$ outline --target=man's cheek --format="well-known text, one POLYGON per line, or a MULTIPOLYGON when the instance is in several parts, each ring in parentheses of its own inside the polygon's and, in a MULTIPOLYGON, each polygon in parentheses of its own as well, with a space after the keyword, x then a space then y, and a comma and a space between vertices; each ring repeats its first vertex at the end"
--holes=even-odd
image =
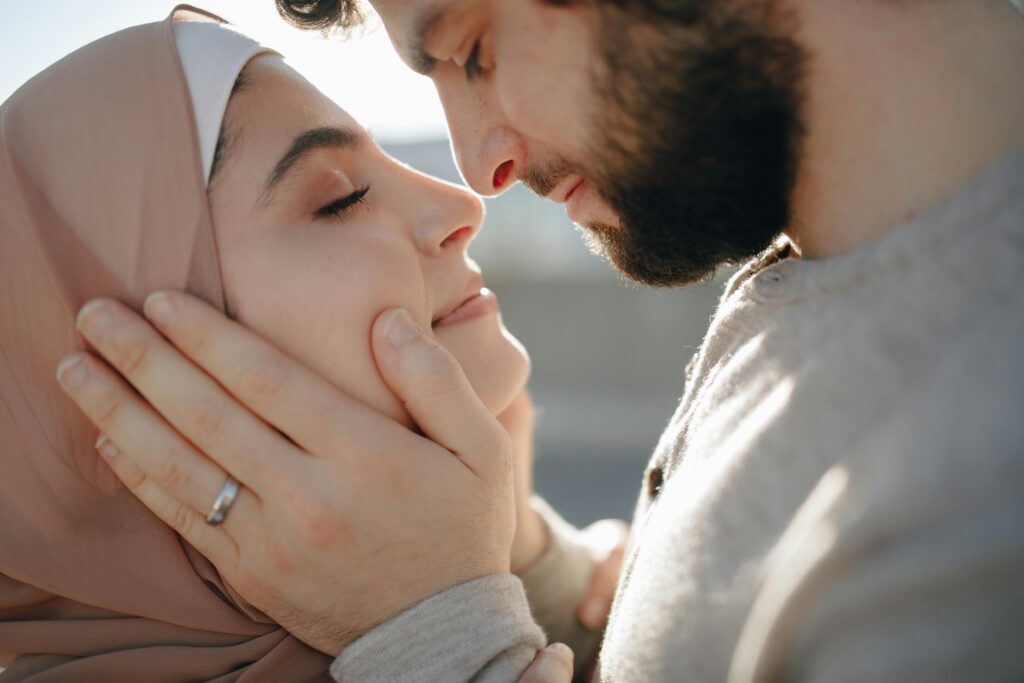
POLYGON ((592 127, 589 119, 594 108, 586 103, 590 100, 575 98, 566 83, 557 78, 547 78, 545 74, 535 77, 523 77, 519 74, 502 74, 500 68, 496 73, 495 85, 497 98, 503 116, 509 125, 530 141, 549 149, 555 155, 571 159, 579 158, 590 146, 588 140, 592 127))
POLYGON ((506 120, 515 128, 530 138, 546 142, 550 142, 558 137, 557 132, 561 128, 563 137, 570 121, 567 117, 573 112, 559 111, 551 106, 552 100, 557 94, 549 91, 545 83, 548 79, 541 73, 536 73, 532 67, 509 68, 504 71, 499 67, 495 73, 494 85, 498 103, 506 120))

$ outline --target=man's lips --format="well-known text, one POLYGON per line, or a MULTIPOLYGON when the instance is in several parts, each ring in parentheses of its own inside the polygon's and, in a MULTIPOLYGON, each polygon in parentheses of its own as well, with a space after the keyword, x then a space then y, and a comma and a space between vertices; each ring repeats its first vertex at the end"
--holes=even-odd
POLYGON ((577 175, 570 175, 565 178, 556 185, 545 197, 559 204, 565 204, 580 185, 584 182, 583 178, 577 175))
POLYGON ((589 194, 589 185, 585 180, 581 180, 572 190, 567 197, 565 206, 567 215, 572 222, 576 223, 580 223, 584 222, 584 207, 587 201, 589 194))
POLYGON ((463 300, 452 310, 434 320, 432 324, 433 329, 449 326, 494 313, 498 312, 498 304, 497 299, 493 292, 485 287, 481 287, 478 291, 463 300))
POLYGON ((583 218, 585 199, 588 194, 589 185, 585 179, 577 175, 570 175, 564 179, 547 195, 548 199, 564 205, 569 219, 577 223, 581 222, 583 218))
POLYGON ((621 225, 621 221, 614 210, 605 201, 602 194, 584 177, 573 174, 562 179, 545 197, 550 200, 565 205, 566 214, 572 222, 581 225, 598 223, 610 226, 621 225))
POLYGON ((585 184, 585 180, 581 180, 575 184, 566 196, 565 201, 566 205, 570 202, 572 198, 580 189, 585 184))

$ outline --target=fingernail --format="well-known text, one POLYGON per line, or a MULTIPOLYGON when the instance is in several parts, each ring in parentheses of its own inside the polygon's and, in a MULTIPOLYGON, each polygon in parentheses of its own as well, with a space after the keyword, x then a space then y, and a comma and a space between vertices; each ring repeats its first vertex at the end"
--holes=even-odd
POLYGON ((174 314, 175 306, 170 296, 163 292, 157 292, 150 295, 146 300, 144 304, 144 310, 146 317, 159 326, 169 324, 174 314))
POLYGON ((422 333, 422 329, 411 317, 408 312, 403 309, 396 309, 388 314, 389 318, 386 323, 385 332, 388 341, 395 347, 399 347, 403 346, 422 333))
POLYGON ((113 327, 113 318, 106 301, 100 300, 94 300, 86 304, 79 312, 76 322, 77 328, 88 337, 96 339, 113 327))
POLYGON ((599 599, 594 599, 585 604, 581 616, 584 624, 591 628, 596 628, 600 626, 605 616, 604 612, 605 610, 604 602, 599 599))
POLYGON ((96 442, 95 446, 98 452, 104 457, 108 459, 112 459, 118 455, 119 450, 115 444, 111 441, 109 437, 101 433, 96 442))
POLYGON ((72 355, 63 359, 59 364, 57 370, 57 378, 62 387, 68 390, 73 390, 82 385, 87 376, 88 372, 85 364, 80 356, 76 355, 72 355))
POLYGON ((554 643, 548 646, 547 650, 567 660, 571 663, 574 659, 574 651, 566 645, 562 643, 554 643))

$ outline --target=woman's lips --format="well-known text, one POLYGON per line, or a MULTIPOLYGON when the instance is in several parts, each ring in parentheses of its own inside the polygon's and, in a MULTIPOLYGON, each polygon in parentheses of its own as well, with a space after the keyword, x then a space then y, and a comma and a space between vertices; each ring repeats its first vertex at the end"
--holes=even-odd
POLYGON ((468 298, 450 313, 444 316, 433 323, 434 329, 457 324, 478 318, 497 313, 499 309, 496 295, 485 287, 480 289, 478 293, 468 298))

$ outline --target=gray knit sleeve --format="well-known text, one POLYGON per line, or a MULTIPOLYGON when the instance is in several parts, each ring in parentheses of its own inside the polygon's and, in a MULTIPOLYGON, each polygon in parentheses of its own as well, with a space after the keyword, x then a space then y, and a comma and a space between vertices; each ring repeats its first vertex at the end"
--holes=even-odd
POLYGON ((531 610, 536 621, 544 629, 549 641, 566 643, 574 652, 576 673, 585 671, 596 657, 601 638, 601 632, 588 630, 577 618, 579 607, 595 567, 590 550, 583 542, 577 529, 567 522, 541 498, 535 496, 530 504, 541 516, 548 529, 548 545, 543 555, 519 574, 525 587, 531 610))
POLYGON ((330 667, 331 676, 340 683, 354 683, 386 681, 393 683, 425 683, 448 682, 511 683, 517 681, 545 643, 544 635, 531 616, 523 586, 518 578, 509 573, 485 577, 459 585, 433 596, 378 626, 348 646, 330 667))

